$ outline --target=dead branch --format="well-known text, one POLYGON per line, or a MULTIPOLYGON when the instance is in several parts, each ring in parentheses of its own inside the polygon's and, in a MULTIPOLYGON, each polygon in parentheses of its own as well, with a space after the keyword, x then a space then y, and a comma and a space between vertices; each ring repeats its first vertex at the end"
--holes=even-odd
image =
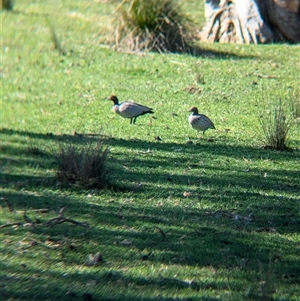
POLYGON ((19 225, 24 225, 20 222, 15 222, 13 223, 9 223, 1 225, 0 224, 0 228, 2 228, 19 225))
POLYGON ((33 226, 34 222, 26 215, 26 211, 24 211, 23 216, 24 219, 26 223, 32 224, 33 226))
POLYGON ((159 227, 157 226, 152 227, 155 228, 159 231, 162 236, 162 241, 165 241, 166 237, 166 233, 159 227))
POLYGON ((66 208, 67 207, 62 207, 59 211, 59 216, 62 217, 66 208))
POLYGON ((58 217, 54 218, 53 218, 49 220, 45 223, 48 226, 56 226, 54 225, 60 224, 66 222, 72 223, 76 225, 78 225, 84 227, 89 227, 89 224, 86 222, 80 222, 72 219, 66 218, 64 216, 64 212, 66 208, 67 207, 63 207, 59 210, 59 214, 58 217))
MULTIPOLYGON (((49 220, 45 222, 42 222, 39 220, 37 218, 35 222, 26 215, 26 211, 23 212, 23 216, 25 223, 17 222, 0 225, 0 229, 1 228, 18 225, 16 226, 33 226, 33 227, 38 225, 41 226, 53 226, 67 222, 76 225, 84 227, 89 227, 89 224, 86 222, 80 222, 69 218, 65 218, 64 216, 64 212, 66 208, 67 207, 62 207, 59 211, 59 215, 56 217, 49 220)), ((43 210, 49 210, 47 209, 42 209, 38 210, 38 209, 34 211, 37 212, 46 212, 43 210)))
POLYGON ((75 220, 62 217, 58 217, 50 220, 45 223, 44 224, 48 226, 54 226, 58 224, 61 224, 67 222, 84 227, 89 227, 89 224, 86 222, 80 222, 75 220))
POLYGON ((166 237, 166 234, 160 227, 156 226, 152 226, 154 227, 147 228, 144 230, 149 230, 153 228, 158 230, 159 232, 162 236, 162 241, 165 241, 166 237))
POLYGON ((94 266, 98 264, 98 263, 103 261, 103 260, 102 256, 100 252, 97 252, 95 255, 91 254, 89 254, 87 262, 85 264, 88 266, 94 266))
POLYGON ((9 211, 9 212, 13 212, 13 209, 10 203, 9 203, 7 198, 5 197, 0 198, 4 201, 9 211))
MULTIPOLYGON (((26 210, 26 212, 31 212, 44 213, 48 213, 49 211, 50 210, 46 208, 43 208, 39 209, 34 209, 26 210)), ((16 212, 20 214, 24 213, 24 210, 17 210, 16 212)))

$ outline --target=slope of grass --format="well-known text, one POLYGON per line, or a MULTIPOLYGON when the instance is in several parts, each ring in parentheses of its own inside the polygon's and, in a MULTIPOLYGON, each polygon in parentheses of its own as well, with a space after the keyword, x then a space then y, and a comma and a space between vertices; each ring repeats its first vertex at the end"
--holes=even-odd
MULTIPOLYGON (((74 1, 54 2, 17 1, 13 12, 2 12, 2 62, 1 149, 0 156, 2 194, 0 224, 15 224, 1 228, 1 293, 4 300, 129 300, 298 300, 300 293, 299 265, 300 227, 300 155, 300 125, 291 128, 289 146, 293 151, 280 152, 261 148, 262 132, 259 119, 279 97, 286 99, 299 89, 300 46, 280 45, 245 46, 241 45, 203 45, 204 56, 144 54, 138 55, 116 53, 101 44, 112 12, 120 2, 116 1, 74 1), (123 190, 81 190, 78 186, 63 187, 55 178, 55 155, 61 143, 71 142, 80 146, 96 142, 100 139, 109 145, 109 180, 123 190), (154 108, 156 119, 142 115, 134 126, 111 111, 112 103, 103 99, 114 93, 122 100, 130 98, 154 108), (199 139, 187 123, 188 109, 195 106, 214 121, 217 131, 207 131, 204 139, 199 139), (65 217, 81 222, 87 222, 90 227, 82 227, 68 222, 48 227, 45 222, 56 217, 61 207, 66 207, 65 217), (103 260, 94 266, 87 265, 89 254, 101 253, 103 260), (52 30, 67 53, 63 56, 54 46, 52 30), (34 224, 24 221, 24 210, 34 224)), ((183 5, 192 16, 196 1, 192 1, 183 5)))

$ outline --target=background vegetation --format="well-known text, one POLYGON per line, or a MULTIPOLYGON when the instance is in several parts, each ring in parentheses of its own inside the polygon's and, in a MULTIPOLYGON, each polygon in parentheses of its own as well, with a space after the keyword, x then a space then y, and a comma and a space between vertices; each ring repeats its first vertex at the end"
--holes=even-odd
POLYGON ((162 53, 168 52, 187 53, 197 53, 198 48, 193 45, 193 41, 196 31, 190 19, 182 11, 177 1, 169 0, 153 0, 149 1, 139 0, 126 0, 121 3, 114 13, 112 25, 112 30, 108 39, 108 43, 112 45, 116 50, 123 51, 154 51, 162 53))
MULTIPOLYGON (((264 135, 260 122, 261 116, 267 116, 279 99, 299 101, 299 86, 300 50, 298 45, 200 45, 204 53, 200 56, 144 53, 137 55, 114 52, 104 44, 113 12, 120 1, 27 1, 17 1, 12 12, 2 12, 2 55, 1 78, 2 82, 1 135, 1 261, 0 265, 1 295, 2 300, 299 300, 300 293, 299 263, 300 243, 299 154, 300 150, 299 115, 294 113, 294 125, 289 130, 288 152, 263 148, 264 135), (95 145, 100 141, 109 146, 108 169, 109 190, 83 189, 76 184, 64 185, 56 178, 57 166, 56 156, 62 144, 70 144, 78 146, 95 145), (155 109, 155 118, 142 115, 134 126, 111 111, 111 103, 103 100, 114 93, 122 100, 130 98, 155 109), (214 121, 217 131, 207 131, 205 139, 199 139, 187 123, 188 109, 194 105, 214 121)), ((200 27, 203 23, 203 4, 196 1, 185 1, 182 8, 200 27)))

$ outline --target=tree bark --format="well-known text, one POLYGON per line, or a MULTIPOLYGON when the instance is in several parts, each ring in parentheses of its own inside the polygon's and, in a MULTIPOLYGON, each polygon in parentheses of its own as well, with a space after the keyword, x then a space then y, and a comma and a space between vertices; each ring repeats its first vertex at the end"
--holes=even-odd
POLYGON ((300 0, 206 0, 205 9, 206 24, 199 34, 199 38, 203 41, 218 42, 255 44, 260 43, 266 43, 284 41, 295 43, 300 43, 300 0))

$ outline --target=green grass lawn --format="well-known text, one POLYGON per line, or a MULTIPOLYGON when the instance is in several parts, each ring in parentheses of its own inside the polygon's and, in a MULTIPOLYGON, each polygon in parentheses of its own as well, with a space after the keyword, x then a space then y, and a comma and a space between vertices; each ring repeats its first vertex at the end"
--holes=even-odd
MULTIPOLYGON (((279 98, 285 101, 299 96, 300 45, 199 45, 205 50, 202 56, 151 53, 139 55, 113 52, 104 43, 112 13, 120 1, 53 1, 17 1, 13 12, 1 12, 2 32, 0 160, 2 194, 0 224, 14 224, 0 228, 1 264, 0 268, 1 300, 229 300, 256 300, 297 301, 300 295, 300 140, 299 122, 290 129, 288 144, 290 151, 277 151, 263 148, 263 134, 258 117, 268 115, 279 98), (85 190, 76 185, 64 186, 57 180, 55 155, 62 144, 73 143, 79 146, 94 144, 100 140, 109 145, 108 176, 110 183, 117 189, 85 190), (139 117, 135 126, 111 111, 112 103, 104 99, 114 93, 122 100, 132 99, 153 108, 156 114, 139 117), (195 106, 213 120, 217 129, 207 131, 204 138, 198 138, 187 122, 188 108, 195 106), (66 207, 65 217, 83 223, 89 223, 89 227, 66 223, 47 226, 45 222, 56 217, 61 207, 66 207), (102 261, 95 265, 87 264, 89 256, 101 252, 102 261), (53 32, 66 54, 62 55, 53 43, 53 32), (36 225, 24 222, 23 211, 36 225)), ((186 1, 183 8, 196 22, 199 27, 203 24, 203 2, 186 1)))

